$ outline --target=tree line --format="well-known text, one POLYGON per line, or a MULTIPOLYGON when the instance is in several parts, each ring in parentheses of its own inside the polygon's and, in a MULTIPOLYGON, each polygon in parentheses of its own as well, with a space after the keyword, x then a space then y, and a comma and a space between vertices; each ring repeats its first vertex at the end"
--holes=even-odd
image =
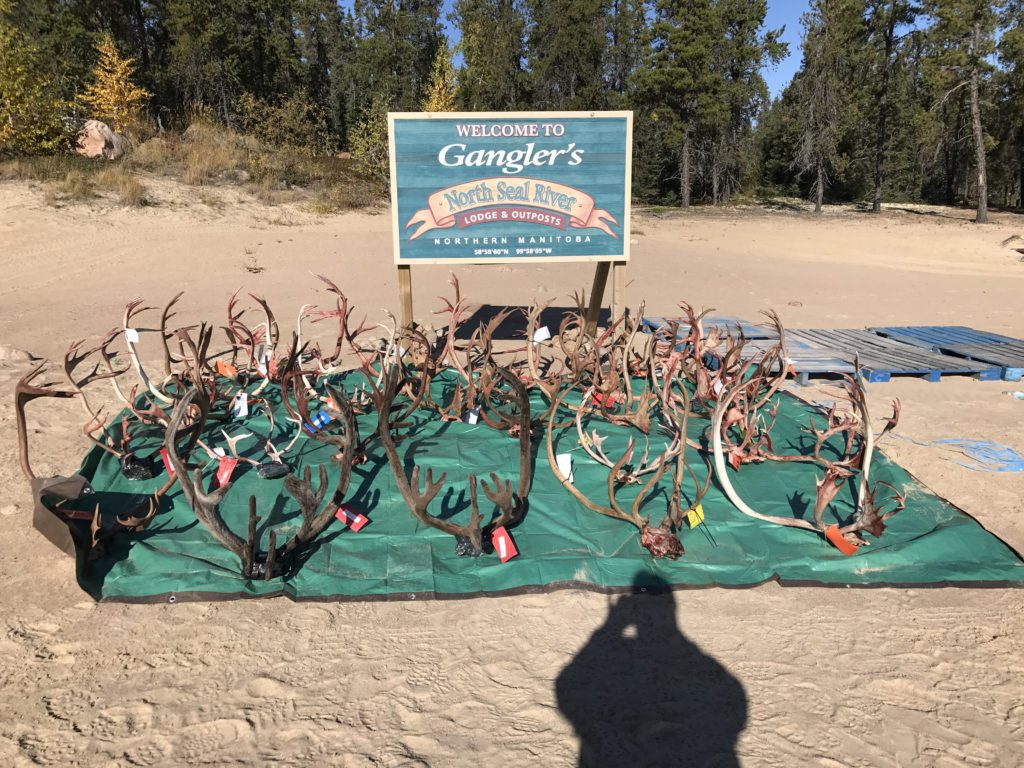
POLYGON ((802 19, 802 66, 778 99, 771 100, 763 73, 788 55, 781 30, 766 27, 767 0, 455 0, 447 10, 434 0, 235 0, 0 0, 0 111, 0 152, 51 148, 54 138, 38 124, 45 105, 61 105, 63 119, 92 117, 86 95, 95 88, 97 52, 105 38, 134 63, 133 77, 144 94, 147 120, 161 129, 182 128, 197 112, 240 131, 261 130, 269 139, 304 143, 319 152, 374 152, 387 110, 634 110, 634 194, 640 200, 684 206, 695 202, 724 203, 740 195, 797 194, 823 201, 868 201, 876 211, 885 200, 978 204, 978 218, 984 221, 987 203, 1021 207, 1024 171, 1024 0, 812 0, 802 19), (445 33, 445 20, 458 31, 453 49, 445 33))

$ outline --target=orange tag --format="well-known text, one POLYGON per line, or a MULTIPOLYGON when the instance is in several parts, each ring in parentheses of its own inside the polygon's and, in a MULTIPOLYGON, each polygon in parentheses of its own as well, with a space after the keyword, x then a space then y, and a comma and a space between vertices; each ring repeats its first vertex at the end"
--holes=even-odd
POLYGON ((232 474, 239 460, 232 457, 222 457, 219 461, 218 467, 216 472, 214 484, 212 485, 211 490, 218 488, 229 482, 232 474))
POLYGON ((174 470, 169 458, 166 448, 161 447, 160 452, 165 468, 169 477, 173 478, 174 474, 174 470))
POLYGON ((845 555, 850 556, 855 555, 859 548, 848 542, 842 535, 837 525, 834 524, 827 527, 825 533, 827 539, 840 551, 845 555))
POLYGON ((518 551, 510 535, 504 526, 500 526, 492 531, 492 544, 502 563, 504 563, 518 555, 518 551))
POLYGON ((237 375, 237 367, 222 360, 217 360, 215 364, 215 369, 218 374, 224 377, 234 379, 237 375))

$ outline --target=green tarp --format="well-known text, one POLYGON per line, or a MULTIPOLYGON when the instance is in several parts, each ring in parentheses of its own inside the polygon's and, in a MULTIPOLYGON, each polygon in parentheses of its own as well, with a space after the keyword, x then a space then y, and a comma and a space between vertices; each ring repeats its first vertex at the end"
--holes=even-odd
MULTIPOLYGON (((113 539, 102 556, 89 562, 78 553, 80 585, 98 599, 124 601, 250 597, 284 594, 297 599, 422 599, 538 591, 569 587, 606 590, 635 589, 648 573, 650 582, 675 587, 750 586, 774 579, 789 584, 851 585, 855 586, 1024 584, 1024 562, 1005 544, 956 507, 931 493, 900 467, 877 452, 871 478, 906 490, 907 508, 890 520, 887 532, 853 556, 845 556, 816 534, 757 521, 737 511, 714 482, 703 504, 705 523, 682 533, 686 553, 679 560, 654 560, 641 546, 634 526, 587 511, 562 488, 548 467, 542 432, 534 438, 535 469, 528 514, 511 532, 520 555, 503 564, 494 552, 477 558, 456 556, 454 538, 417 523, 403 503, 379 445, 370 444, 369 461, 354 470, 347 497, 349 506, 372 520, 358 533, 337 522, 309 549, 295 575, 266 581, 243 580, 236 557, 220 546, 196 519, 176 485, 147 530, 113 539)), ((468 473, 483 477, 492 471, 515 482, 518 472, 517 441, 482 424, 446 423, 420 412, 414 431, 397 445, 406 463, 448 473, 447 486, 432 504, 432 514, 468 517, 468 473)), ((732 475, 734 484, 750 505, 768 515, 811 515, 816 473, 813 466, 798 463, 748 465, 732 475)), ((253 467, 240 464, 221 512, 228 524, 244 537, 250 493, 258 496, 263 547, 270 527, 289 536, 300 516, 279 480, 260 479, 253 467)), ((108 520, 160 486, 167 475, 144 481, 126 480, 113 456, 94 448, 80 470, 93 484, 103 515, 108 520)), ((800 400, 782 394, 772 436, 777 453, 808 451, 808 439, 799 428, 822 415, 800 400)), ((581 451, 575 429, 559 431, 556 451, 573 453, 575 484, 593 499, 606 504, 606 472, 581 451)), ((303 435, 287 458, 293 469, 330 463, 331 449, 303 435)), ((846 522, 853 513, 853 491, 848 483, 827 513, 827 522, 846 522)), ((227 423, 227 434, 267 434, 267 419, 259 415, 227 423)), ((589 426, 609 436, 604 448, 616 458, 626 446, 627 431, 596 422, 589 426)), ((666 508, 665 479, 642 509, 657 525, 666 508)), ((138 433, 135 446, 140 454, 158 451, 160 436, 138 433)), ((264 461, 260 438, 249 438, 239 444, 241 454, 264 461)), ((706 475, 701 453, 690 449, 686 455, 702 481, 706 475)), ((210 445, 225 445, 219 426, 209 425, 205 437, 210 445)), ((691 420, 690 437, 698 440, 709 422, 691 420)), ((280 406, 275 411, 279 439, 289 425, 280 406)), ((373 432, 375 415, 358 418, 363 435, 373 432)), ((638 489, 632 485, 621 493, 627 503, 638 489)), ((210 461, 203 482, 212 479, 216 465, 210 461)), ((652 452, 664 439, 652 434, 652 452)), ((543 403, 535 396, 536 413, 543 413, 543 403)), ((330 466, 332 488, 338 470, 330 466)))

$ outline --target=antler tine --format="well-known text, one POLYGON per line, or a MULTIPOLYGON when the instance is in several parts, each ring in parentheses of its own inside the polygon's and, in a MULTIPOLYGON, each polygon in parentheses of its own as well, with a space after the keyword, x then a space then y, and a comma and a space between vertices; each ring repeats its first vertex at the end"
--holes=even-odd
MULTIPOLYGON (((328 488, 328 477, 326 465, 320 464, 318 468, 318 484, 315 491, 311 481, 311 467, 305 467, 301 481, 294 473, 288 475, 284 481, 285 490, 294 498, 299 505, 303 520, 299 533, 295 534, 294 541, 309 540, 303 533, 308 533, 313 526, 316 518, 316 514, 326 495, 328 488)), ((280 554, 285 554, 289 550, 286 546, 286 551, 280 554)))
POLYGON ((44 397, 65 398, 75 397, 78 393, 52 389, 52 384, 37 385, 33 383, 41 374, 48 364, 48 360, 43 360, 35 366, 18 381, 15 388, 15 407, 20 466, 26 478, 31 482, 36 476, 30 466, 26 408, 27 403, 35 399, 44 397))
POLYGON ((169 320, 177 314, 171 311, 183 295, 185 291, 181 291, 174 296, 164 308, 161 315, 160 332, 164 356, 164 367, 165 377, 169 378, 172 374, 172 365, 174 361, 168 343, 173 334, 167 332, 167 327, 169 320))
MULTIPOLYGON (((480 484, 486 497, 502 510, 502 517, 511 517, 515 501, 511 481, 500 479, 497 473, 491 472, 490 477, 493 487, 489 486, 486 480, 481 480, 480 484)), ((499 524, 505 525, 504 521, 499 524)))
POLYGON ((410 480, 415 505, 422 514, 426 514, 427 508, 443 487, 447 477, 447 473, 442 473, 436 482, 433 475, 433 469, 428 468, 425 475, 425 486, 420 492, 420 468, 417 466, 413 468, 410 480))

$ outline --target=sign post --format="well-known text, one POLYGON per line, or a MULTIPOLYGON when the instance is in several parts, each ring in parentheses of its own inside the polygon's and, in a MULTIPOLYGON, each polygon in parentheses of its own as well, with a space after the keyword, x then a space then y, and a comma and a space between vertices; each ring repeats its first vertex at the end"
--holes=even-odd
POLYGON ((412 264, 482 264, 538 262, 597 262, 588 315, 588 327, 595 327, 610 271, 614 307, 622 307, 625 263, 629 261, 632 112, 511 112, 507 113, 392 113, 388 114, 394 259, 398 269, 403 324, 413 322, 411 271, 412 264))

